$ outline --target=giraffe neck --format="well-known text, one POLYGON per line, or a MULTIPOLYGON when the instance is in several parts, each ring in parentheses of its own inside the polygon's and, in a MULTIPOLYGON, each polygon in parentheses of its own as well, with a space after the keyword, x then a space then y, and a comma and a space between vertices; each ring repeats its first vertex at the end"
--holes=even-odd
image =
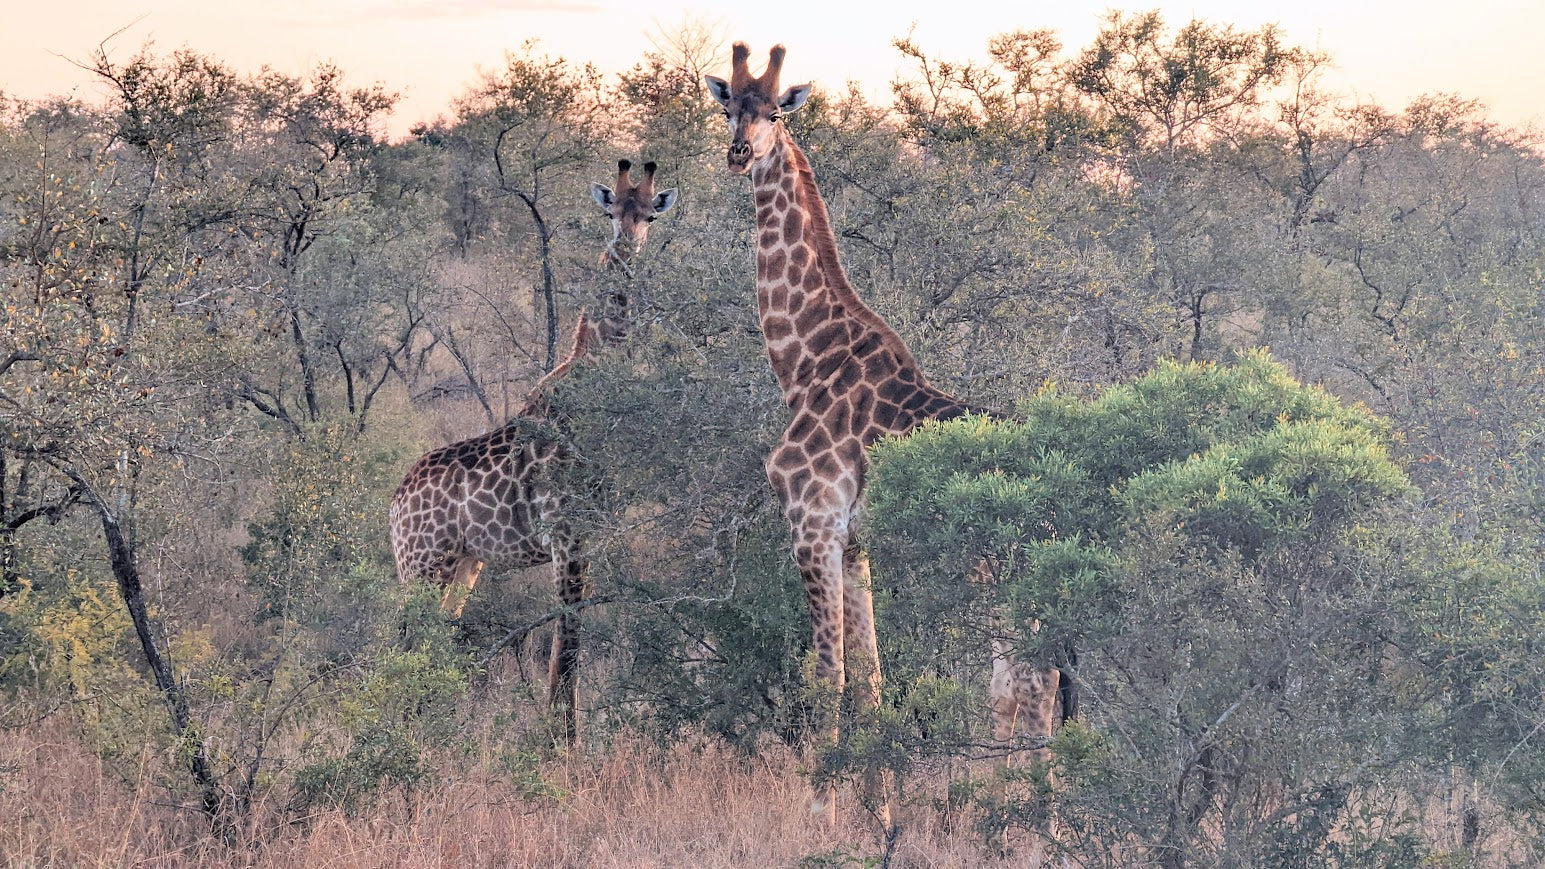
MULTIPOLYGON (((560 363, 540 379, 532 389, 516 414, 516 418, 545 415, 549 410, 548 397, 554 385, 569 376, 577 365, 593 363, 605 349, 623 342, 628 337, 632 310, 630 296, 624 291, 609 291, 603 304, 603 310, 598 318, 592 320, 586 311, 581 310, 568 351, 560 363)), ((633 273, 626 261, 610 246, 603 258, 612 274, 631 278, 633 273)))
POLYGON ((789 406, 796 409, 808 396, 812 387, 829 378, 833 366, 854 355, 864 356, 878 348, 893 360, 897 369, 886 373, 919 387, 929 388, 911 352, 893 329, 856 294, 841 264, 826 207, 818 190, 808 159, 784 128, 779 128, 775 146, 752 167, 752 178, 758 230, 757 287, 759 313, 770 361, 789 406))

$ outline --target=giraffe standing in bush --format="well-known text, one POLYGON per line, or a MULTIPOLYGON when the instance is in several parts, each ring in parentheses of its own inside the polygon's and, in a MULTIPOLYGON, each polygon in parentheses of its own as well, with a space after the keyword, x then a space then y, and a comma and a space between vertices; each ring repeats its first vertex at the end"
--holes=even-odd
MULTIPOLYGON (((559 598, 564 607, 574 607, 587 595, 586 565, 579 541, 566 518, 569 498, 563 487, 562 470, 572 459, 565 443, 532 427, 547 419, 550 387, 607 347, 625 340, 631 323, 631 301, 624 291, 609 292, 599 319, 593 321, 582 311, 566 358, 539 381, 509 423, 499 429, 431 451, 416 461, 394 494, 390 509, 390 534, 400 581, 429 581, 443 587, 442 607, 446 613, 458 617, 486 562, 522 568, 552 563, 559 598)), ((649 223, 672 207, 678 197, 674 188, 655 193, 655 162, 645 163, 642 182, 632 185, 629 160, 621 160, 615 190, 596 183, 591 195, 612 219, 614 235, 600 259, 619 274, 631 275, 629 261, 645 242, 649 223)), ((576 716, 580 618, 571 610, 558 618, 550 658, 548 702, 551 713, 561 716, 566 742, 572 746, 578 739, 576 716)))
MULTIPOLYGON (((900 336, 856 294, 840 262, 835 237, 808 160, 779 120, 803 106, 812 87, 798 84, 779 94, 778 80, 786 49, 774 46, 765 73, 753 78, 748 69, 749 47, 739 41, 733 46, 731 80, 705 77, 711 93, 724 110, 733 137, 726 158, 731 172, 751 175, 757 230, 756 285, 760 321, 769 359, 793 419, 766 463, 768 478, 781 499, 792 533, 795 560, 808 596, 816 661, 814 678, 840 693, 853 678, 859 704, 878 705, 881 685, 868 562, 856 534, 867 468, 866 447, 881 437, 906 434, 926 420, 955 418, 975 409, 931 386, 900 336)), ((1038 725, 1057 689, 1058 673, 1005 662, 995 664, 993 688, 999 735, 1011 734, 1016 722, 1038 725)), ((836 811, 829 787, 815 801, 812 810, 833 824, 836 811)))

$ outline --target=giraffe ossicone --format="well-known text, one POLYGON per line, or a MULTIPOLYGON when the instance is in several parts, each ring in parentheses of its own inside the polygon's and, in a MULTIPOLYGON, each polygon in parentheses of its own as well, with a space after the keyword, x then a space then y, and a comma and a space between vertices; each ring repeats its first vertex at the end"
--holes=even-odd
MULTIPOLYGON (((486 563, 523 569, 551 563, 563 613, 557 618, 550 658, 548 700, 550 713, 559 719, 564 744, 575 746, 578 738, 577 713, 580 642, 580 619, 574 608, 589 594, 582 542, 567 519, 570 497, 564 486, 563 471, 574 459, 564 441, 532 424, 548 420, 550 388, 607 347, 622 342, 631 331, 632 305, 627 290, 609 290, 596 319, 581 311, 566 358, 538 382, 508 423, 490 432, 433 450, 416 460, 397 489, 390 505, 389 524, 394 557, 401 582, 429 582, 443 587, 441 607, 449 616, 459 616, 486 563)), ((655 192, 656 163, 646 162, 641 182, 632 184, 629 160, 619 160, 616 189, 593 184, 591 195, 613 222, 613 236, 602 255, 602 264, 631 277, 630 260, 647 239, 648 224, 676 204, 675 188, 655 192)))
MULTIPOLYGON (((868 562, 856 533, 868 462, 865 448, 881 437, 906 434, 925 421, 949 419, 979 410, 931 386, 900 336, 858 296, 841 265, 833 229, 808 160, 780 120, 803 106, 812 90, 808 84, 777 90, 786 49, 775 45, 762 76, 750 75, 748 45, 739 41, 733 46, 731 79, 705 77, 710 93, 723 109, 732 136, 725 160, 731 172, 750 175, 756 214, 756 283, 758 310, 769 360, 793 419, 765 464, 769 481, 781 499, 791 530, 794 555, 808 597, 816 659, 815 678, 841 693, 854 676, 859 703, 878 705, 881 681, 868 562)), ((1000 663, 995 649, 994 708, 1003 710, 1011 726, 1028 712, 1044 708, 1058 684, 1058 672, 1000 663)), ((814 809, 830 823, 835 823, 833 791, 818 792, 814 809)), ((835 739, 835 720, 827 731, 835 739)))

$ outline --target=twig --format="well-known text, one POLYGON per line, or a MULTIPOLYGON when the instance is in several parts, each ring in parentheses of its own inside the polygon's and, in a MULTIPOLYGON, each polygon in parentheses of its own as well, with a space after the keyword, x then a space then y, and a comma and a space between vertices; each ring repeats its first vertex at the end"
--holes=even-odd
POLYGON ((28 351, 17 350, 12 352, 3 362, 0 362, 0 375, 5 374, 8 369, 17 362, 26 361, 42 361, 40 357, 35 354, 28 351))
POLYGON ((616 598, 610 595, 599 595, 581 601, 571 606, 561 606, 552 610, 536 619, 511 629, 478 660, 478 667, 485 667, 497 653, 508 645, 521 643, 530 632, 550 622, 569 614, 576 613, 596 605, 613 602, 616 598))

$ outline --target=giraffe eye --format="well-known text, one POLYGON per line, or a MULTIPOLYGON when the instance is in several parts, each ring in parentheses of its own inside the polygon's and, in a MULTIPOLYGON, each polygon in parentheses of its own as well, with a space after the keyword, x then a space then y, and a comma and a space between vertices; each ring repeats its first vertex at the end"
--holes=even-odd
POLYGON ((775 123, 781 120, 783 116, 782 113, 776 112, 770 113, 769 120, 770 122, 775 123))

